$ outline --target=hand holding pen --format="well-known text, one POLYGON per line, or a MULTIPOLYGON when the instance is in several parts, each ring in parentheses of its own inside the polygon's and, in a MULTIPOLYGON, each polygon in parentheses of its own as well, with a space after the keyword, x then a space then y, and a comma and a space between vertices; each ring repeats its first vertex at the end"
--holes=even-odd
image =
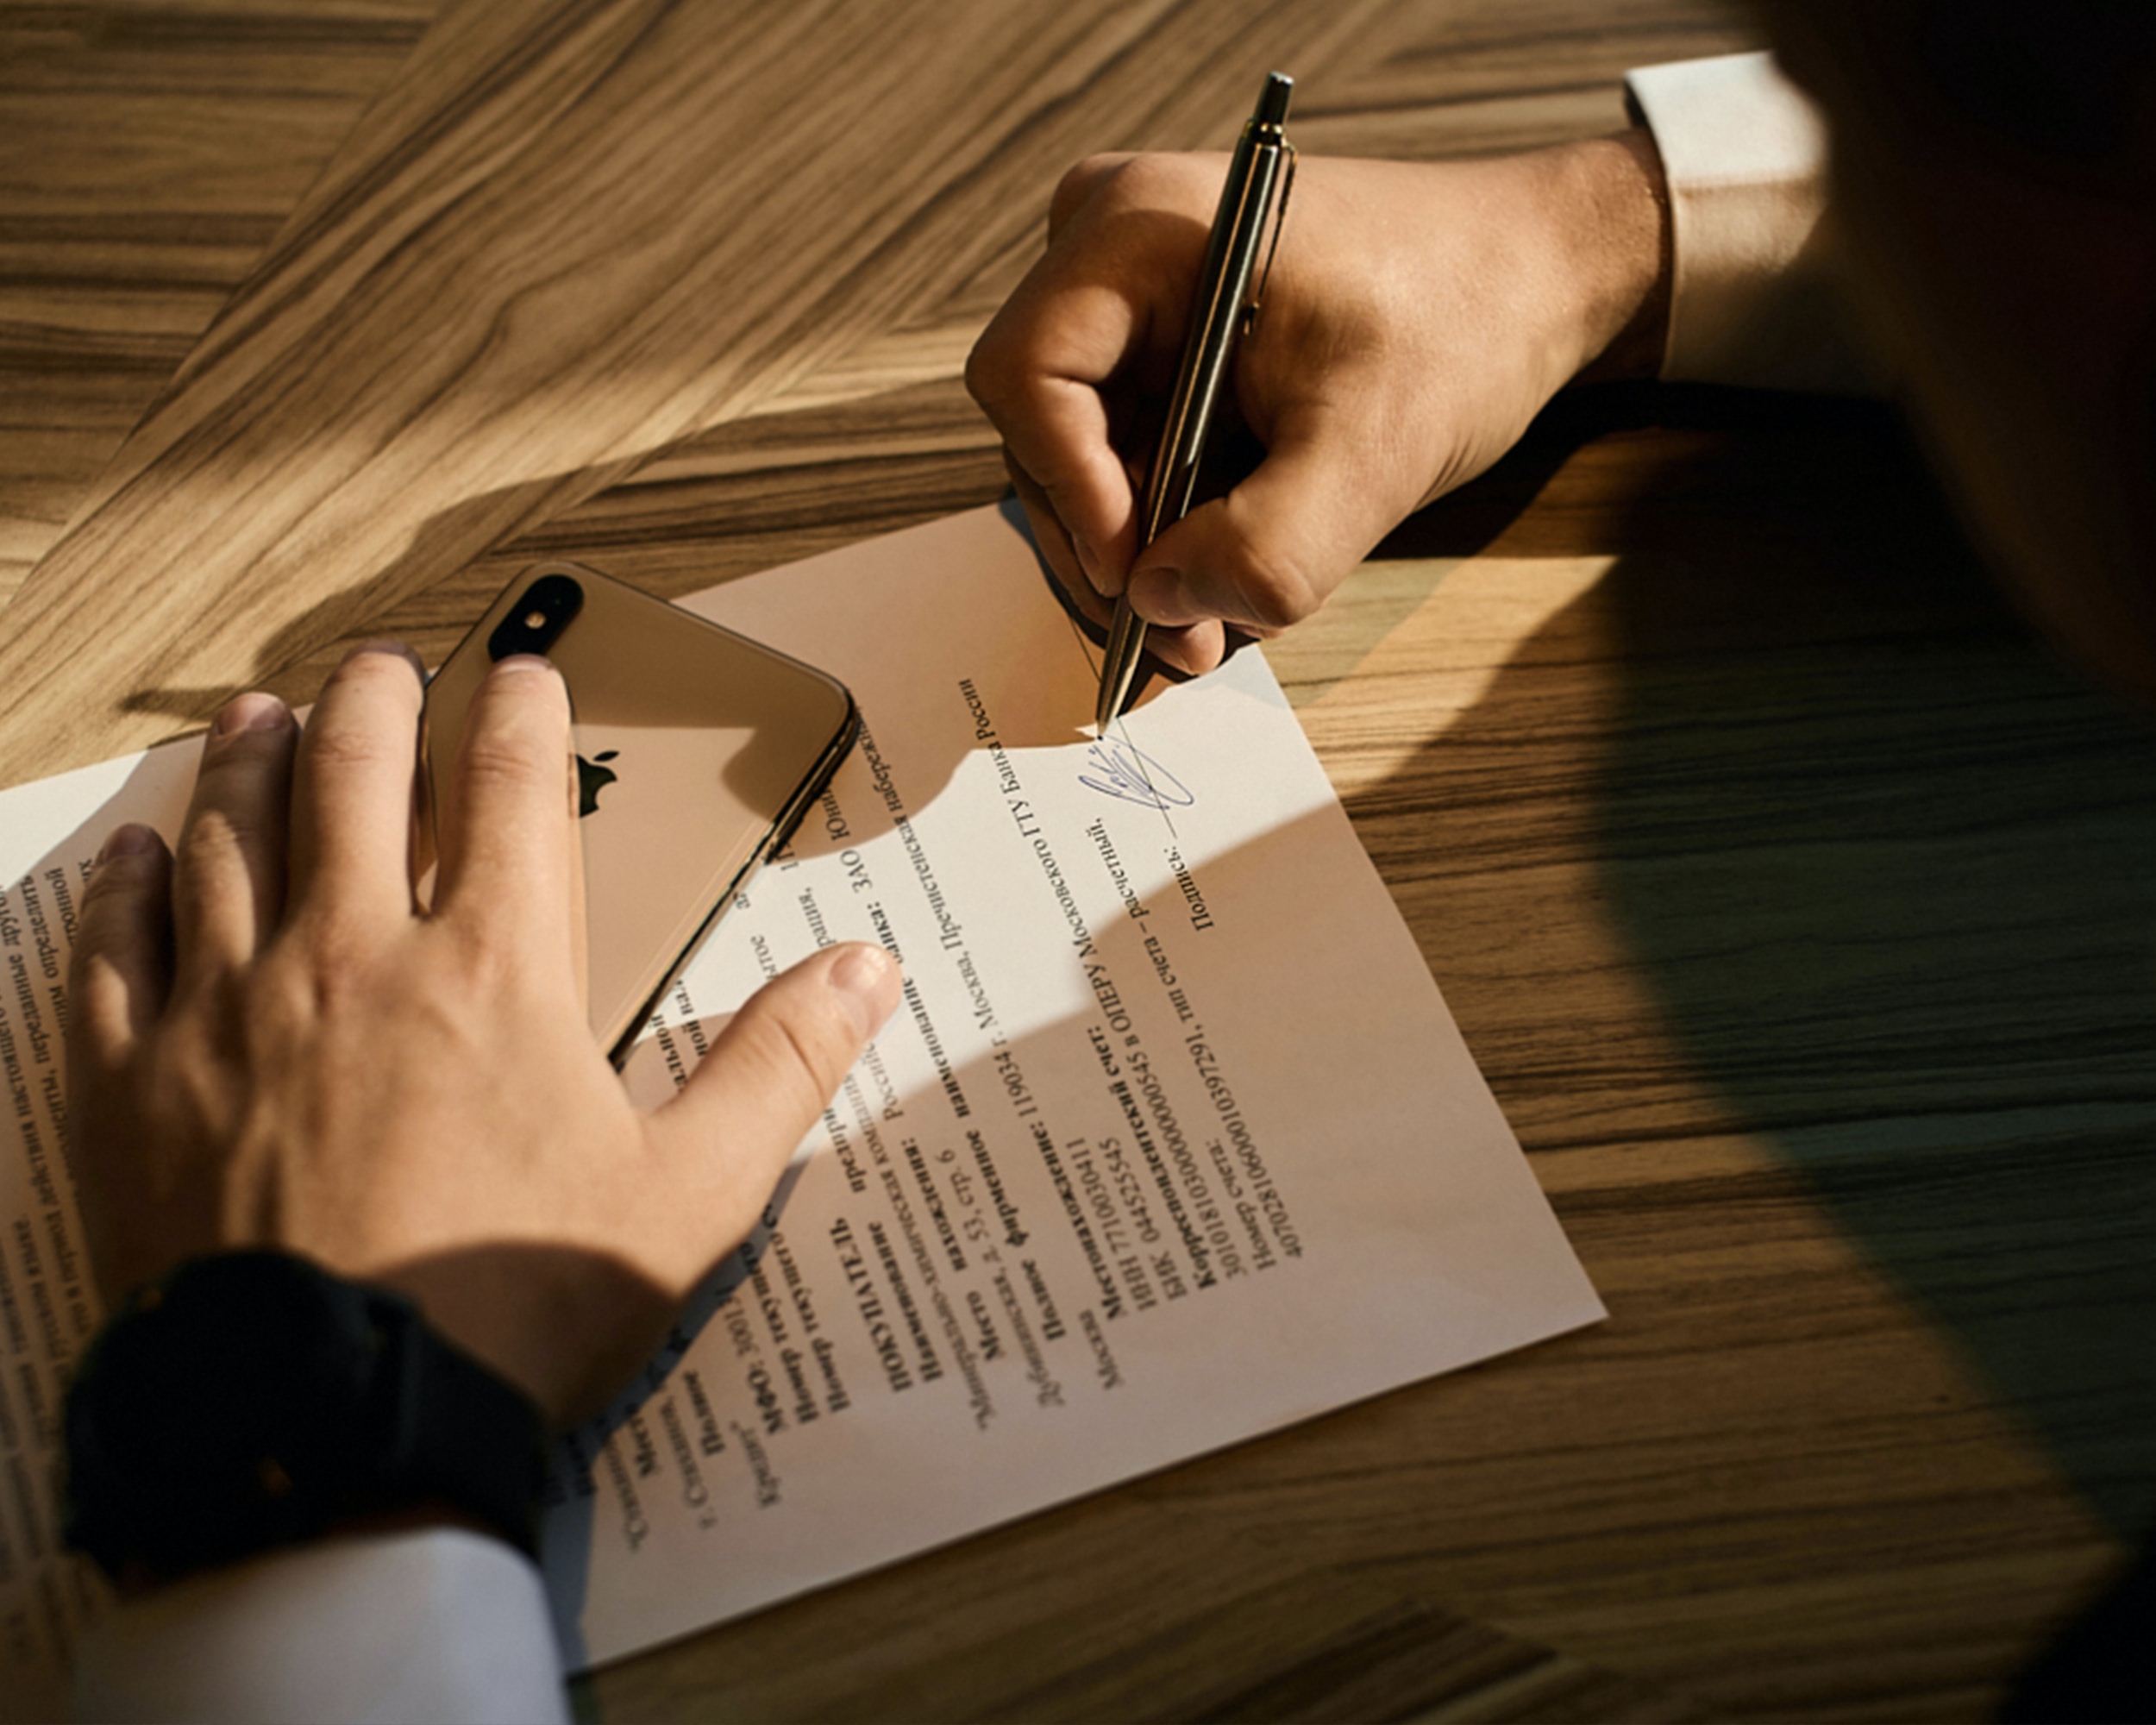
MULTIPOLYGON (((1151 467, 1138 524, 1141 547, 1150 545, 1189 510, 1236 343, 1255 317, 1263 284, 1256 274, 1258 254, 1269 228, 1276 248, 1294 158, 1283 130, 1293 85, 1290 78, 1275 72, 1268 76, 1255 111, 1236 147, 1213 223, 1159 446, 1151 467)), ((1120 714, 1132 688, 1149 624, 1133 608, 1128 588, 1117 599, 1104 657, 1094 722, 1102 731, 1120 714)))
POLYGON ((1225 176, 1220 155, 1094 157, 1067 174, 1051 204, 1049 248, 983 335, 968 368, 968 383, 1005 440, 1006 460, 1044 555, 1077 608, 1105 628, 1121 593, 1150 624, 1146 651, 1181 671, 1204 672, 1221 660, 1226 631, 1267 638, 1315 612, 1391 528, 1423 502, 1474 477, 1502 455, 1553 392, 1592 363, 1599 374, 1652 373, 1663 331, 1653 295, 1664 263, 1658 162, 1644 134, 1626 134, 1507 158, 1455 163, 1398 163, 1302 156, 1277 257, 1257 262, 1264 309, 1237 347, 1219 398, 1220 425, 1239 424, 1265 452, 1254 470, 1142 545, 1141 505, 1225 176))

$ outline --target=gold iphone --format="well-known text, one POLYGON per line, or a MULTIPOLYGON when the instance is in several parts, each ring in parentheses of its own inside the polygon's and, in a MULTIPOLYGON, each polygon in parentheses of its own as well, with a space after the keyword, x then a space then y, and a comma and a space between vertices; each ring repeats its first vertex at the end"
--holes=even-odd
POLYGON ((547 562, 528 568, 510 584, 428 684, 423 748, 436 831, 454 788, 454 765, 469 705, 492 662, 517 653, 544 653, 561 672, 571 696, 586 892, 590 1024, 602 1048, 619 1064, 683 968, 760 863, 783 846, 852 746, 860 721, 849 691, 825 673, 574 562, 547 562))

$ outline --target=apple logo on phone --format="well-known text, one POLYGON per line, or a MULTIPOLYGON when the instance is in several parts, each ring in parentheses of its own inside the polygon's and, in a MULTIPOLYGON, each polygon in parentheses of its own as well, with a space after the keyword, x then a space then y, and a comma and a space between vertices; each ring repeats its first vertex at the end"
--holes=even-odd
POLYGON ((597 812, 599 796, 604 788, 617 781, 619 775, 611 768, 603 764, 617 757, 618 750, 610 749, 600 752, 593 760, 587 760, 580 754, 577 758, 580 798, 580 818, 587 818, 597 812))

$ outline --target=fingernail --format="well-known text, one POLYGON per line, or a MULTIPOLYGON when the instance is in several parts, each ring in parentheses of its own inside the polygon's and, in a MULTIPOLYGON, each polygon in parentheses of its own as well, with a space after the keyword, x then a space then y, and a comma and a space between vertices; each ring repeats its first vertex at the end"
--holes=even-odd
POLYGON ((143 825, 131 823, 117 828, 107 837, 97 855, 97 862, 102 864, 113 858, 148 854, 160 844, 160 837, 154 829, 143 825))
POLYGON ((211 725, 212 737, 221 738, 254 731, 268 731, 282 727, 291 716, 283 700, 266 693, 253 691, 229 700, 216 714, 211 725))
POLYGON ((380 637, 362 642, 351 648, 346 656, 348 659, 366 654, 379 654, 403 658, 423 681, 425 674, 424 664, 416 652, 405 643, 394 638, 380 637))
POLYGON ((895 964, 882 947, 865 944, 851 944, 834 963, 828 974, 829 985, 844 1004, 863 1040, 872 1037, 882 1026, 897 1004, 901 985, 895 964))

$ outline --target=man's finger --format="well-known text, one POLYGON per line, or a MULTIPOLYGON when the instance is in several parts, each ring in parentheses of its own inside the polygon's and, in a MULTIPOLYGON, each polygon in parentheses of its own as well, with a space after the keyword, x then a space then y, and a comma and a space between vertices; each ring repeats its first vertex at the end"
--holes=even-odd
POLYGON ((793 1152, 824 1109, 864 1045, 895 1008, 903 987, 896 963, 879 946, 850 943, 820 952, 767 984, 734 1016, 681 1092, 653 1118, 652 1126, 674 1167, 664 1177, 679 1182, 680 1214, 699 1214, 700 1238, 683 1241, 686 1251, 707 1259, 730 1248, 753 1222, 793 1152), (701 1193, 701 1209, 690 1197, 701 1193))
POLYGON ((275 931, 281 918, 285 885, 288 812, 297 726, 285 703, 268 694, 251 693, 235 698, 218 712, 206 737, 197 782, 174 849, 171 886, 179 985, 183 990, 250 963, 275 931))
POLYGON ((471 704, 453 764, 453 793, 445 805, 435 914, 495 929, 522 942, 550 929, 569 932, 575 871, 570 709, 565 683, 553 666, 542 658, 518 655, 493 664, 471 704))
POLYGON ((146 825, 122 826, 108 838, 80 898, 68 982, 70 1061, 84 1078, 122 1066, 162 1011, 170 993, 172 932, 171 859, 161 837, 146 825))
POLYGON ((1219 621, 1207 621, 1181 627, 1149 626, 1144 644, 1145 654, 1179 671, 1195 676, 1216 668, 1225 658, 1227 643, 1226 630, 1219 621))
POLYGON ((373 925, 400 922, 411 915, 411 826, 422 686, 418 660, 399 643, 380 642, 355 649, 334 670, 311 713, 300 743, 292 791, 292 906, 373 925))
POLYGON ((1112 599, 1119 593, 1136 543, 1137 499, 1106 397, 1111 387, 1168 387, 1206 241, 1205 222, 1160 200, 1194 196, 1186 177, 1202 181, 1207 167, 1144 158, 1104 165, 1087 181, 1088 202, 1058 223, 1055 241, 988 325, 968 361, 967 385, 1005 440, 1011 461, 1038 486, 1070 539, 1076 560, 1093 590, 1112 599))
POLYGON ((1024 509, 1037 549, 1074 608, 1105 629, 1112 619, 1113 602, 1098 593, 1080 566, 1069 536, 1045 492, 1018 464, 1006 445, 1005 452, 1006 468, 1024 509))
POLYGON ((1119 330, 1129 331, 1128 309, 1079 301, 1102 298, 1089 294, 1050 301, 1035 316, 1024 313, 1017 298, 1005 308, 1012 324, 985 333, 968 364, 968 386, 1005 441, 1009 463, 1037 489, 1028 501, 1046 502, 1061 532, 1043 538, 1055 564, 1058 536, 1068 543, 1075 569, 1056 568, 1075 592, 1079 577, 1093 592, 1111 599, 1119 592, 1134 543, 1136 501, 1125 466, 1111 441, 1110 417, 1100 387, 1115 370, 1119 330))
POLYGON ((1419 490, 1388 485, 1382 462, 1369 460, 1370 441, 1316 411, 1282 417, 1267 458, 1226 496, 1208 502, 1167 530, 1138 557, 1130 578, 1133 606, 1148 621, 1174 628, 1218 620, 1258 636, 1274 635, 1312 614, 1419 499, 1419 490))
POLYGON ((1049 238, 1052 243, 1102 186, 1112 179, 1117 172, 1133 158, 1131 153, 1101 153, 1081 160, 1064 173, 1051 196, 1049 217, 1049 238))

